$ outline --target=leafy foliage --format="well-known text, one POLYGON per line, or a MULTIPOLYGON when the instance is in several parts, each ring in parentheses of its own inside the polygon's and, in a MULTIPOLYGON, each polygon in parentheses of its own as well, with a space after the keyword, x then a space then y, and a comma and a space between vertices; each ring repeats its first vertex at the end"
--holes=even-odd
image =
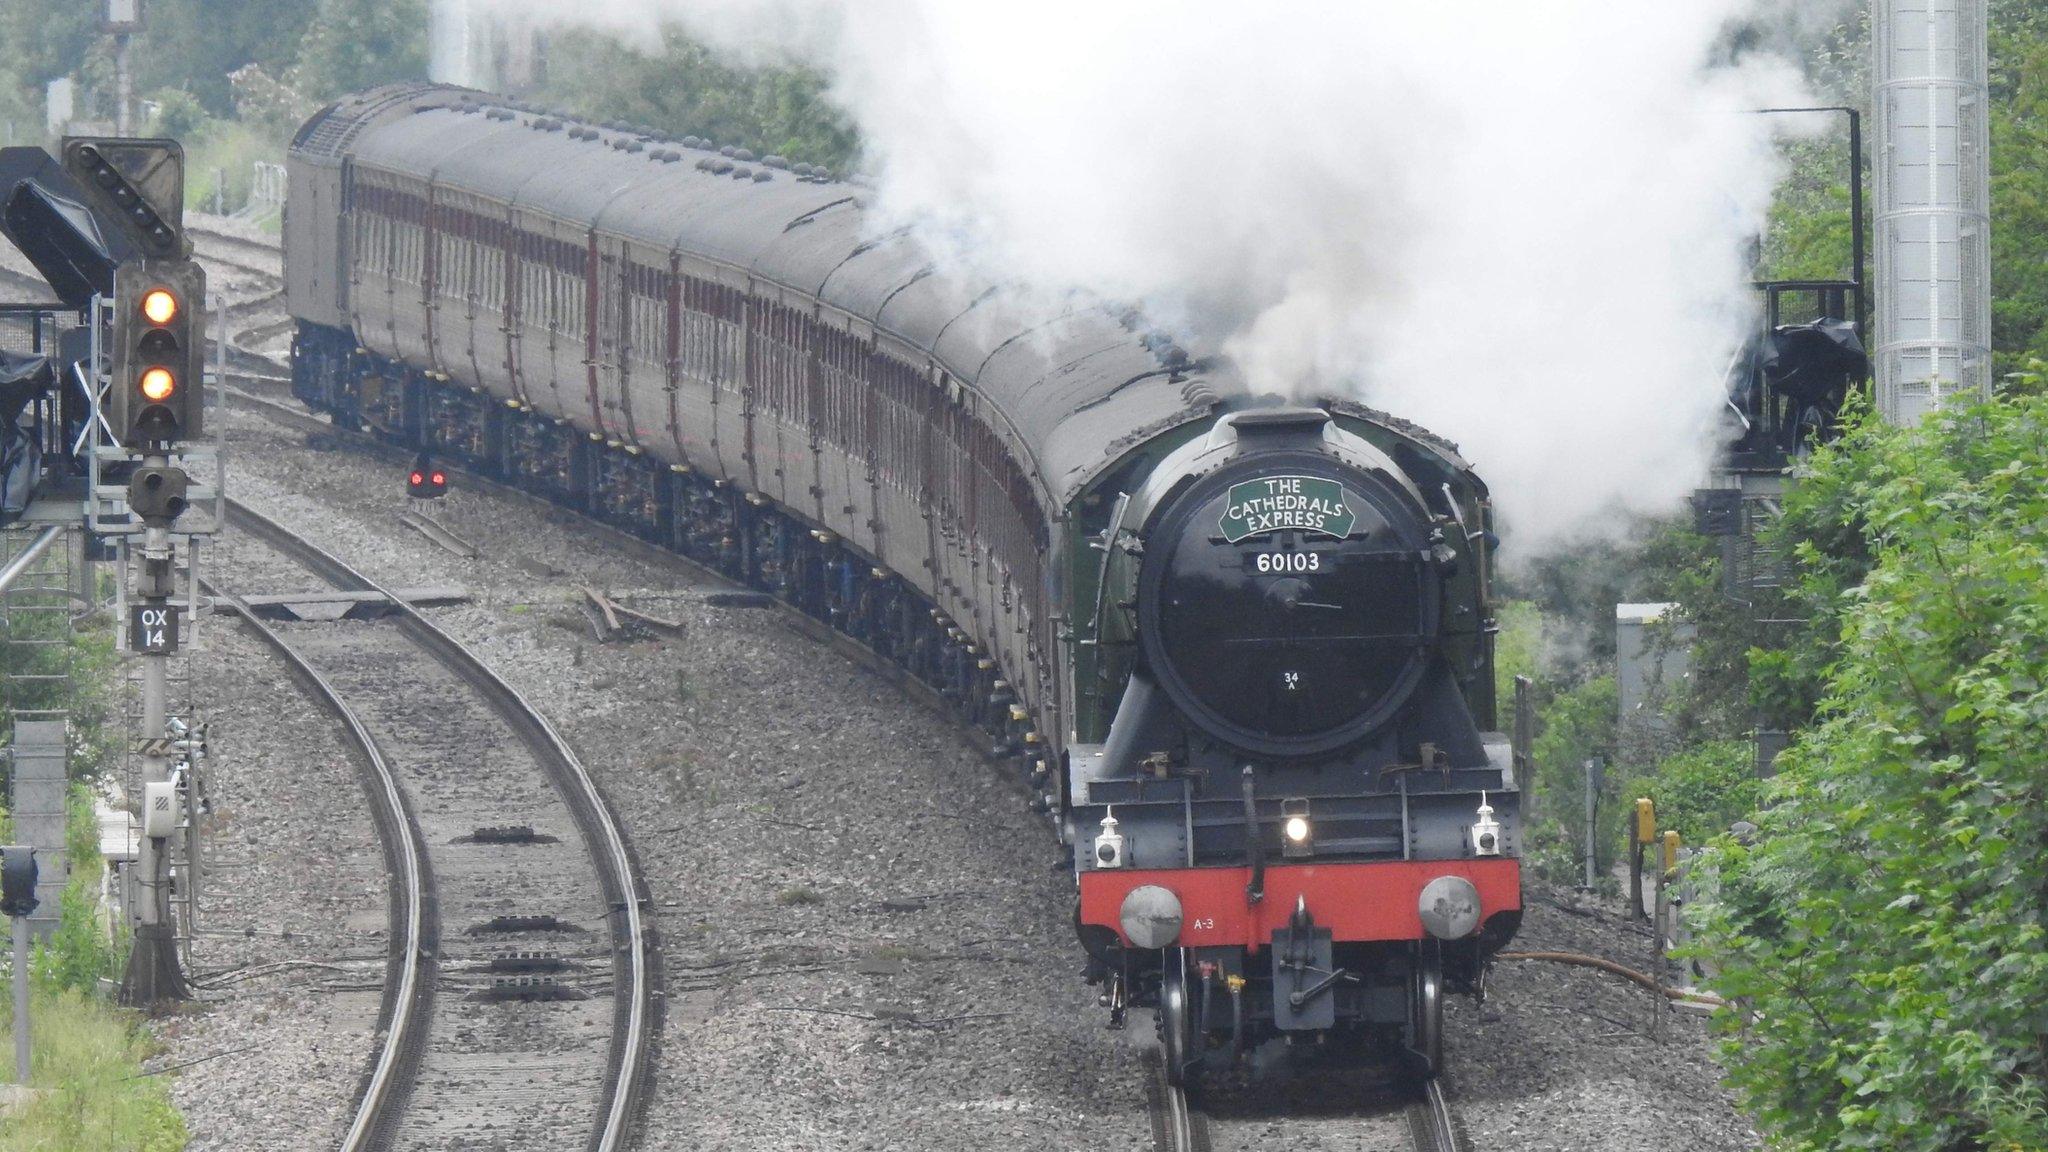
POLYGON ((1598 756, 1610 766, 1597 807, 1596 860, 1603 873, 1612 860, 1618 843, 1621 774, 1616 765, 1617 683, 1612 675, 1601 675, 1555 695, 1542 706, 1533 746, 1535 806, 1540 818, 1528 831, 1527 864, 1536 874, 1556 884, 1575 884, 1583 882, 1585 761, 1598 756))
POLYGON ((2048 228, 2048 86, 2048 16, 2038 4, 2017 0, 1994 0, 1990 43, 1992 219, 1991 246, 1994 370, 2002 376, 2023 369, 2028 360, 2048 357, 2048 266, 2040 258, 2040 239, 2048 228))
POLYGON ((641 51, 595 33, 568 31, 551 38, 545 96, 591 118, 622 120, 680 134, 706 135, 719 142, 842 170, 851 166, 859 144, 852 128, 824 98, 824 78, 803 68, 741 68, 730 65, 674 29, 664 31, 658 51, 641 51))
POLYGON ((35 978, 42 986, 91 994, 98 992, 100 980, 113 975, 121 958, 100 917, 99 894, 103 872, 93 794, 88 786, 74 784, 67 811, 66 856, 71 874, 61 897, 58 927, 47 941, 37 945, 32 965, 35 978))
POLYGON ((1693 842, 1721 834, 1738 821, 1753 820, 1764 804, 1766 783, 1756 775, 1754 743, 1746 739, 1725 739, 1697 743, 1662 760, 1651 775, 1640 782, 1642 791, 1655 802, 1659 827, 1678 830, 1693 842))
POLYGON ((1755 846, 1720 845, 1721 897, 1702 917, 1703 950, 1718 962, 1717 985, 1750 1010, 1721 1016, 1731 1079, 1759 1120, 1789 1149, 1883 1148, 1919 1152, 2048 1148, 2048 951, 2042 928, 2048 901, 2048 767, 2039 755, 2048 734, 2048 398, 2023 397, 1903 430, 1868 421, 1816 458, 1798 497, 1808 529, 1829 529, 1839 552, 1808 541, 1800 548, 1807 597, 1835 587, 1837 631, 1815 725, 1779 760, 1784 771, 1755 846))
POLYGON ((1530 601, 1508 600, 1494 604, 1494 617, 1499 630, 1496 634, 1494 656, 1498 726, 1505 732, 1513 723, 1514 682, 1517 677, 1534 677, 1540 672, 1543 620, 1540 610, 1530 601))
POLYGON ((299 46, 292 86, 310 100, 323 101, 345 93, 398 80, 425 78, 428 16, 426 0, 322 0, 299 46))
MULTIPOLYGON (((150 0, 145 6, 146 26, 132 50, 136 69, 136 89, 140 92, 175 91, 195 99, 210 116, 227 116, 234 112, 231 75, 252 62, 277 75, 300 57, 310 28, 327 10, 327 4, 267 2, 260 0, 150 0)), ((404 8, 384 0, 376 0, 370 7, 404 8)), ((81 5, 95 10, 102 4, 81 5)))

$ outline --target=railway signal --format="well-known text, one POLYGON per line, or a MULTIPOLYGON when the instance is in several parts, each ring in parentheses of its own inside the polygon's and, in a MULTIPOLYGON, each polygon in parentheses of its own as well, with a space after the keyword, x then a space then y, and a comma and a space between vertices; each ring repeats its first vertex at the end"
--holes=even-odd
POLYGON ((185 260, 144 260, 125 264, 116 272, 116 302, 112 328, 113 374, 109 397, 109 424, 131 449, 197 438, 201 430, 202 408, 204 272, 196 262, 185 260))
POLYGON ((152 259, 184 259, 190 251, 182 226, 185 157, 176 140, 109 137, 67 137, 62 144, 62 167, 93 200, 101 215, 114 219, 145 256, 152 259))
POLYGON ((30 1058, 28 962, 29 958, 29 938, 27 918, 39 904, 36 895, 38 869, 33 848, 25 844, 0 848, 0 910, 10 918, 12 931, 15 1062, 17 1083, 25 1085, 29 1082, 30 1058))
POLYGON ((38 905, 36 890, 39 868, 34 856, 33 848, 23 845, 0 848, 0 856, 4 856, 4 864, 0 864, 0 912, 12 917, 23 917, 32 913, 38 905))
POLYGON ((408 494, 414 498, 430 499, 444 497, 447 487, 447 475, 445 469, 434 463, 427 454, 423 453, 416 457, 408 476, 408 494))

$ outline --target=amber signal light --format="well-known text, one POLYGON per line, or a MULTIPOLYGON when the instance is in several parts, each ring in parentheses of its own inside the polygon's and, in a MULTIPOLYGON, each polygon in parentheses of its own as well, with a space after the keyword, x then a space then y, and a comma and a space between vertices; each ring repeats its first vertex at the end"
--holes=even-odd
POLYGON ((154 366, 145 370, 140 377, 139 388, 143 396, 151 402, 162 402, 171 397, 176 390, 176 382, 174 374, 168 369, 160 366, 154 366))
POLYGON ((141 303, 141 311, 145 319, 155 326, 167 325, 177 318, 180 310, 176 295, 168 289, 156 288, 147 292, 143 297, 141 303))

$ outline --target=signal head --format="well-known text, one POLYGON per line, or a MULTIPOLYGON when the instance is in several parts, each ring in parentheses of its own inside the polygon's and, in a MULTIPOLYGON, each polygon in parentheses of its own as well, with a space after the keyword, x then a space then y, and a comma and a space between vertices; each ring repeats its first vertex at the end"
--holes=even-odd
POLYGON ((123 443, 131 448, 193 439, 201 433, 203 377, 204 271, 195 262, 184 260, 142 260, 122 264, 116 273, 117 304, 109 337, 117 387, 110 393, 110 421, 123 443))
POLYGON ((408 494, 415 498, 430 499, 442 497, 446 492, 447 475, 446 470, 434 464, 428 453, 417 454, 407 477, 408 494))
POLYGON ((30 916, 38 905, 36 890, 39 869, 33 847, 26 845, 11 845, 0 850, 0 913, 14 917, 30 916))

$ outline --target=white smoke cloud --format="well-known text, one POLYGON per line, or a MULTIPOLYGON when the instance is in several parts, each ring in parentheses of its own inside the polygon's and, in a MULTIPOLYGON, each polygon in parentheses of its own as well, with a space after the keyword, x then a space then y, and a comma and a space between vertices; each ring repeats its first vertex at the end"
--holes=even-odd
MULTIPOLYGON (((1364 3, 1245 3, 1241 0, 1042 0, 1022 5, 945 0, 625 0, 590 7, 571 20, 645 38, 667 22, 753 61, 798 60, 821 68, 863 135, 878 186, 876 228, 913 220, 1005 277, 1138 301, 1206 346, 1224 347, 1262 391, 1349 393, 1455 438, 1492 485, 1503 520, 1518 545, 1538 545, 1622 511, 1667 511, 1704 476, 1724 366, 1749 321, 1746 248, 1762 222, 1777 173, 1768 120, 1744 110, 1799 98, 1793 69, 1764 60, 1714 61, 1728 22, 1751 15, 1759 0, 1364 3)), ((470 0, 543 23, 565 18, 542 0, 470 0)))

